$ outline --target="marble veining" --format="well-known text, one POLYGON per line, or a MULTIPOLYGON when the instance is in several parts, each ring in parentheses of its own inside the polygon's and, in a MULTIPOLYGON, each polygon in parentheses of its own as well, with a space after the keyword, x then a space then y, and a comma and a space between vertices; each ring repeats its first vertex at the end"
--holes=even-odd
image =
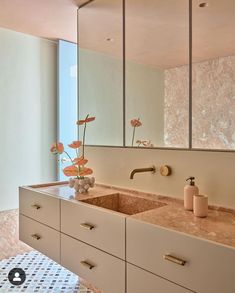
POLYGON ((183 204, 182 200, 150 193, 147 193, 115 187, 98 184, 86 194, 82 194, 76 197, 76 199, 69 199, 75 192, 64 183, 63 184, 54 186, 38 186, 38 190, 45 192, 53 196, 61 197, 65 199, 74 201, 94 198, 95 197, 102 197, 105 195, 116 194, 119 192, 126 194, 129 196, 135 196, 156 201, 162 206, 155 208, 151 210, 142 212, 128 216, 147 223, 153 224, 201 238, 219 243, 221 244, 230 246, 235 248, 235 210, 216 206, 210 206, 208 216, 207 218, 198 218, 194 216, 192 212, 184 210, 183 204))

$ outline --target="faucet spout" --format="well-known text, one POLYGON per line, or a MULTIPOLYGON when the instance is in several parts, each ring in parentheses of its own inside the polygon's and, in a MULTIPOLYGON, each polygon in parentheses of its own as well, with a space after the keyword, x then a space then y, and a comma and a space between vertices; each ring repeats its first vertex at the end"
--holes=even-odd
POLYGON ((130 175, 130 179, 133 179, 135 174, 137 173, 148 172, 152 172, 154 174, 156 171, 156 167, 154 166, 147 168, 141 168, 133 169, 130 175))

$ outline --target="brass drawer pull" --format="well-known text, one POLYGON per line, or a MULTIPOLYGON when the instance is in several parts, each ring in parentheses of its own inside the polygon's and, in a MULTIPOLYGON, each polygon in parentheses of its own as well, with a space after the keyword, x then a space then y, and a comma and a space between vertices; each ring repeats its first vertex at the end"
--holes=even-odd
POLYGON ((164 255, 164 259, 172 262, 179 265, 184 266, 186 263, 186 261, 177 257, 173 256, 169 254, 168 255, 164 255))
POLYGON ((95 266, 86 261, 82 261, 79 263, 85 267, 89 268, 90 270, 94 268, 95 266))
POLYGON ((32 236, 31 234, 31 237, 37 240, 40 240, 41 238, 42 237, 37 234, 33 234, 32 236))
POLYGON ((32 206, 31 204, 31 207, 37 210, 38 210, 42 207, 41 206, 37 204, 33 204, 32 206))
POLYGON ((95 226, 91 224, 86 223, 82 223, 81 225, 80 223, 80 226, 88 230, 91 230, 95 228, 95 226))

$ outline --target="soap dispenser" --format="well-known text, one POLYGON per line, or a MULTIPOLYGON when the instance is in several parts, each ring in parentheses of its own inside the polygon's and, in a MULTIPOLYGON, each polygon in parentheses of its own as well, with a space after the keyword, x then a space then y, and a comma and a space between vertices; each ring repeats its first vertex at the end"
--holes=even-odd
POLYGON ((192 176, 188 178, 187 177, 186 181, 190 181, 189 184, 184 187, 184 209, 192 211, 193 209, 193 196, 199 194, 199 190, 197 186, 196 186, 194 181, 195 179, 195 177, 192 177, 192 176))

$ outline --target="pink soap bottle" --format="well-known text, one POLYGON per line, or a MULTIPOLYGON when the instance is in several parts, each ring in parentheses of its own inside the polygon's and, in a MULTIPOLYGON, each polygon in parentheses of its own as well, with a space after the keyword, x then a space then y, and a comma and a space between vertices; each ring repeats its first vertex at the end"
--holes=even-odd
POLYGON ((196 186, 194 181, 195 179, 195 177, 192 177, 192 176, 188 178, 187 177, 186 181, 190 181, 189 184, 184 187, 184 208, 187 210, 193 211, 193 196, 199 194, 199 190, 197 186, 196 186))

